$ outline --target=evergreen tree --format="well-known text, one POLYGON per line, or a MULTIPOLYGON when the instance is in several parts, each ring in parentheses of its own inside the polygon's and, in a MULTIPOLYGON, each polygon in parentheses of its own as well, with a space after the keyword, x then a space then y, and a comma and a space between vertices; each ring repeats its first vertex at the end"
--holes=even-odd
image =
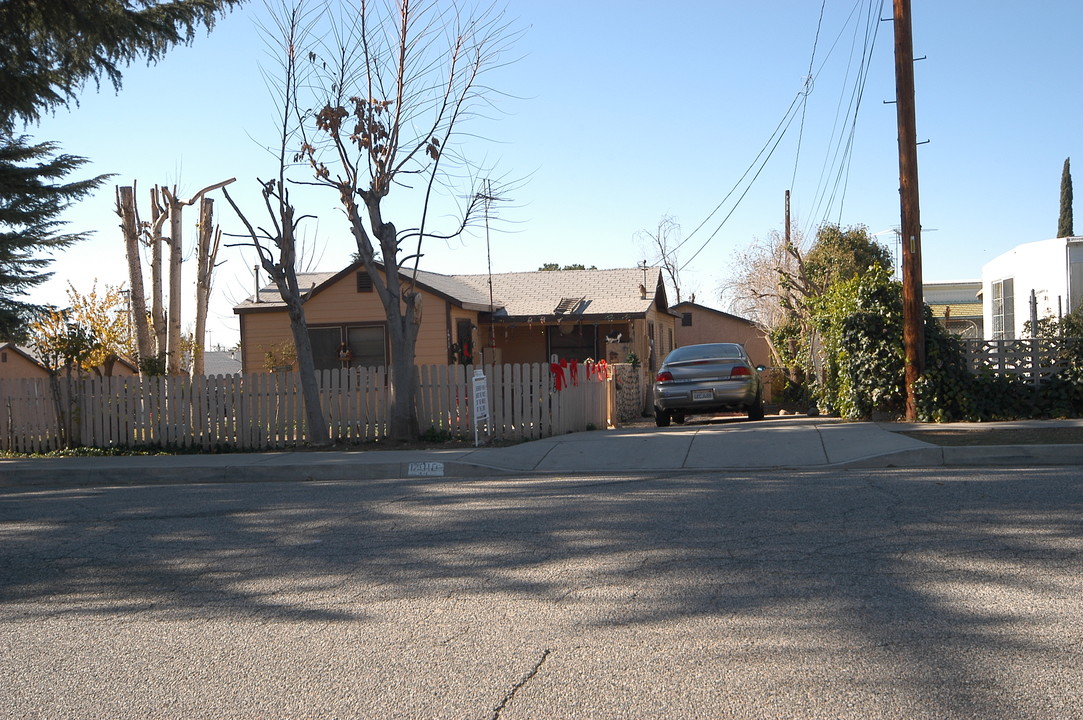
POLYGON ((116 88, 120 88, 122 66, 144 57, 151 62, 159 60, 175 44, 192 42, 199 25, 212 29, 217 14, 244 0, 175 0, 164 2, 153 0, 67 0, 63 2, 34 0, 4 0, 0 5, 0 72, 0 127, 12 132, 18 122, 31 123, 44 113, 71 104, 86 81, 92 79, 99 84, 104 77, 116 88))
POLYGON ((1066 158, 1063 167, 1060 194, 1060 212, 1058 226, 1057 237, 1069 237, 1074 236, 1073 223, 1073 191, 1070 170, 1070 158, 1066 158))
POLYGON ((38 308, 21 300, 28 290, 44 282, 52 274, 44 270, 52 259, 39 253, 62 249, 85 237, 87 233, 64 233, 59 215, 73 202, 85 196, 102 183, 108 176, 64 183, 64 178, 87 162, 85 158, 64 154, 56 154, 57 146, 53 143, 30 144, 27 137, 19 136, 0 144, 0 339, 19 341, 24 339, 26 325, 38 308))

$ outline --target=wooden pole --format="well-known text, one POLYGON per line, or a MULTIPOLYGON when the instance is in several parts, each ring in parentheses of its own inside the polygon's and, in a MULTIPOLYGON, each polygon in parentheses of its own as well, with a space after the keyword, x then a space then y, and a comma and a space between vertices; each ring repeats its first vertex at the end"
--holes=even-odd
POLYGON ((925 369, 925 350, 921 252, 921 230, 919 206, 914 78, 910 0, 894 0, 894 22, 900 180, 902 265, 903 273, 903 335, 905 359, 906 407, 906 419, 912 422, 917 419, 914 385, 925 369))

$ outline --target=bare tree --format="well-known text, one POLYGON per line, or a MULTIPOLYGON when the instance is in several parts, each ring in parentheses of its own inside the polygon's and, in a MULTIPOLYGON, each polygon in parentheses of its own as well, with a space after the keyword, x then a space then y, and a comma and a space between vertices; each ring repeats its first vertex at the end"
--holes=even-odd
POLYGON ((457 4, 405 0, 360 0, 333 32, 337 45, 311 49, 315 99, 314 133, 309 132, 302 150, 315 173, 316 183, 335 190, 345 212, 360 258, 384 307, 391 349, 389 434, 393 440, 407 440, 417 437, 415 348, 420 318, 420 296, 413 282, 425 237, 456 237, 484 208, 484 198, 493 194, 478 181, 468 193, 455 227, 444 233, 433 233, 426 226, 435 192, 482 175, 482 169, 472 165, 459 151, 460 125, 491 104, 493 91, 481 82, 485 72, 498 67, 514 36, 500 11, 492 7, 470 17, 461 15, 457 4), (416 227, 402 230, 385 215, 385 200, 395 188, 397 198, 416 188, 416 227))
POLYGON ((782 365, 787 349, 775 347, 774 332, 789 322, 796 322, 803 332, 811 332, 811 320, 800 313, 804 307, 803 299, 812 293, 803 267, 804 261, 803 236, 799 233, 787 243, 780 231, 772 230, 765 238, 756 240, 747 248, 736 255, 733 265, 735 271, 720 289, 721 298, 734 312, 756 323, 764 332, 773 354, 775 363, 782 365))
POLYGON ((280 105, 279 143, 276 151, 278 163, 278 178, 267 181, 259 180, 262 198, 270 223, 270 229, 255 227, 226 190, 225 197, 246 228, 248 242, 256 251, 262 268, 270 275, 286 307, 297 360, 307 423, 307 436, 311 445, 322 446, 330 444, 329 430, 323 416, 304 307, 304 294, 297 281, 298 246, 297 229, 304 216, 298 217, 290 200, 286 177, 288 165, 287 147, 296 134, 302 115, 298 108, 296 95, 299 81, 298 49, 305 41, 317 16, 298 4, 274 16, 277 26, 274 30, 264 29, 264 35, 268 42, 278 43, 274 55, 282 59, 281 78, 269 80, 268 87, 281 89, 281 96, 276 98, 280 105))
POLYGON ((644 230, 640 231, 637 236, 641 243, 645 246, 644 251, 651 255, 651 264, 660 266, 673 288, 675 297, 675 303, 679 304, 682 300, 682 284, 680 276, 680 263, 678 257, 678 250, 681 244, 681 227, 676 218, 670 215, 664 215, 659 219, 657 227, 654 231, 644 230))

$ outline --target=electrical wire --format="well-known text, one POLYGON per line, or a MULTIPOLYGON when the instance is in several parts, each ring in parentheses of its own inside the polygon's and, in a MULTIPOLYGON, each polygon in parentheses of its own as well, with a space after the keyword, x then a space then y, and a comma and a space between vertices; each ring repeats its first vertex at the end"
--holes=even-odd
MULTIPOLYGON (((814 79, 825 66, 855 15, 866 0, 856 0, 843 26, 815 72, 808 74, 802 90, 798 92, 776 127, 756 156, 734 185, 701 223, 673 249, 678 250, 698 234, 740 188, 745 179, 752 173, 751 179, 735 201, 733 206, 697 250, 678 269, 683 270, 697 257, 718 234, 748 193, 772 156, 797 115, 797 109, 801 110, 801 135, 803 136, 805 109, 814 79)), ((860 107, 860 99, 868 73, 876 34, 870 21, 866 27, 862 58, 855 88, 851 95, 850 107, 855 109, 852 117, 847 110, 850 129, 848 134, 840 133, 837 142, 833 140, 835 158, 842 157, 832 188, 831 201, 827 208, 832 207, 842 178, 847 177, 856 129, 857 111, 860 107), (848 138, 843 151, 843 137, 848 138)), ((824 179, 833 163, 827 160, 833 155, 829 148, 816 194, 821 199, 813 206, 818 208, 822 204, 826 189, 824 179)), ((810 68, 814 65, 826 0, 824 0, 815 36, 810 68)), ((836 114, 835 128, 831 136, 834 140, 842 107, 842 96, 840 98, 836 114)), ((799 137, 791 188, 795 181, 801 142, 799 137)), ((882 8, 884 0, 868 0, 870 11, 868 17, 872 18, 871 7, 877 4, 882 8)), ((846 76, 850 75, 854 52, 852 48, 846 76)), ((855 38, 861 29, 859 23, 855 30, 855 38)))
MULTIPOLYGON (((861 42, 860 59, 844 114, 843 106, 847 99, 845 92, 840 95, 830 142, 826 152, 809 217, 809 223, 804 230, 805 237, 809 235, 814 224, 822 224, 828 221, 834 207, 838 209, 837 222, 841 224, 856 133, 856 128, 865 86, 868 78, 884 0, 869 0, 864 23, 865 32, 861 42)), ((850 77, 862 24, 859 20, 855 27, 846 77, 850 77)))
POLYGON ((826 0, 822 0, 809 66, 808 72, 806 76, 804 96, 802 108, 801 122, 799 126, 797 145, 795 156, 793 174, 791 178, 790 189, 792 189, 795 183, 801 150, 808 97, 811 93, 814 82, 813 68, 826 4, 826 0))

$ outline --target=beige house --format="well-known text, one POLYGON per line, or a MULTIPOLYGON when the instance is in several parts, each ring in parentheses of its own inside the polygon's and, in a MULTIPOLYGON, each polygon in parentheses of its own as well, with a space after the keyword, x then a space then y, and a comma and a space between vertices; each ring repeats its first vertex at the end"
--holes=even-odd
MULTIPOLYGON (((421 323, 415 355, 416 364, 476 363, 528 363, 549 362, 552 358, 625 362, 633 353, 650 372, 675 344, 675 316, 669 311, 660 271, 655 267, 607 270, 539 271, 534 272, 452 276, 419 271, 416 284, 422 298, 421 323)), ((300 274, 300 286, 309 288, 305 300, 305 311, 317 369, 388 364, 390 350, 383 307, 362 264, 356 263, 338 272, 300 274)), ((272 284, 233 309, 239 315, 243 372, 260 372, 295 363, 289 351, 291 334, 284 304, 272 284)))
POLYGON ((47 369, 33 356, 29 350, 8 342, 2 342, 0 346, 0 379, 47 378, 49 374, 47 369))

